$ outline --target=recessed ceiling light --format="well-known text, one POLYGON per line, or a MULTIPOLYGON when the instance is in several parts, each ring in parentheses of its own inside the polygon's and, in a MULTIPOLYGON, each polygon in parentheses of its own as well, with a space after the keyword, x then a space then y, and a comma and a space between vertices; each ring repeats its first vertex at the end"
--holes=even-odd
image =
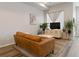
POLYGON ((45 8, 47 8, 47 6, 46 5, 42 3, 38 3, 39 5, 45 8))

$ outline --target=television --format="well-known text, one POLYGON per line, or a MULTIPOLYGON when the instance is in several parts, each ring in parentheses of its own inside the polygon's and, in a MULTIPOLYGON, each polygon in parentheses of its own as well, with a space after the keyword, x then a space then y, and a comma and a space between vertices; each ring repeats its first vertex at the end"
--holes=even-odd
POLYGON ((50 23, 50 29, 60 29, 60 22, 52 22, 54 23, 50 23))

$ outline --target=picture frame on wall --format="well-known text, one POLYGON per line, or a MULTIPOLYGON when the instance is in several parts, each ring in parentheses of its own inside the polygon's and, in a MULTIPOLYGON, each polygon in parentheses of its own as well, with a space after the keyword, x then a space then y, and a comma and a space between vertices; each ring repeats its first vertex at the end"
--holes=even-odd
POLYGON ((37 21, 36 16, 34 14, 30 13, 30 23, 31 25, 35 25, 37 21))

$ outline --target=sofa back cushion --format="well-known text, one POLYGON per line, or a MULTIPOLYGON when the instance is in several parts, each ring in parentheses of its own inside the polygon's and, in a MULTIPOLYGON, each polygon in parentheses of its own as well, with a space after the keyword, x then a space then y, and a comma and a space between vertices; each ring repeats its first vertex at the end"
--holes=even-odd
POLYGON ((21 32, 16 32, 16 35, 18 35, 28 39, 31 40, 38 42, 40 42, 41 41, 41 37, 34 35, 28 34, 21 32))

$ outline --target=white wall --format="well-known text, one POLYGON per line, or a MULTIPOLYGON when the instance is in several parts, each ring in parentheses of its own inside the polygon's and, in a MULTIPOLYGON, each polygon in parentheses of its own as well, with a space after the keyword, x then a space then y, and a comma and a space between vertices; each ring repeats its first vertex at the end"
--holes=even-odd
POLYGON ((36 34, 38 30, 39 26, 39 24, 43 22, 44 18, 43 12, 38 9, 37 9, 34 7, 30 6, 26 4, 20 3, 10 3, 6 2, 8 3, 3 2, 5 3, 0 3, 0 47, 5 46, 9 44, 13 44, 14 42, 13 36, 16 31, 28 32, 32 34, 36 34), (30 25, 29 21, 30 22, 29 14, 32 13, 37 17, 37 21, 38 20, 36 25, 30 25))
POLYGON ((71 2, 63 2, 65 3, 61 3, 53 6, 48 10, 51 12, 55 10, 56 11, 64 11, 64 20, 66 21, 73 18, 73 3, 71 2))

